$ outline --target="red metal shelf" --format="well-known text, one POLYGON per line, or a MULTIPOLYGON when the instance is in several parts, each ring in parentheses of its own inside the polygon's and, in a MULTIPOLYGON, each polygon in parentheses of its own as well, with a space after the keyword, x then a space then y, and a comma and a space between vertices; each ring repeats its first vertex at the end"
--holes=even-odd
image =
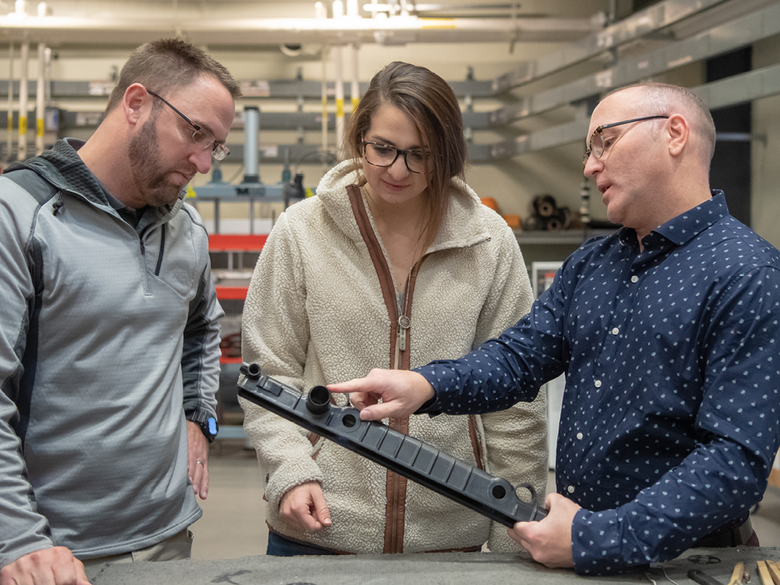
POLYGON ((267 239, 268 235, 232 234, 211 234, 209 237, 209 249, 212 251, 260 251, 263 247, 267 239))
POLYGON ((248 290, 248 286, 231 286, 215 285, 217 298, 221 300, 245 300, 248 290))

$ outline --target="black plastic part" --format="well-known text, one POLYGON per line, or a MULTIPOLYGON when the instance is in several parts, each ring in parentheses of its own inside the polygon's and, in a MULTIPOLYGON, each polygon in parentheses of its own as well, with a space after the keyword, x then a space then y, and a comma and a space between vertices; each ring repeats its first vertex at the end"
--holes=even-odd
POLYGON ((331 394, 329 390, 324 386, 314 386, 307 395, 306 406, 309 412, 314 415, 321 415, 329 411, 331 394))
POLYGON ((547 516, 547 510, 537 504, 537 495, 530 483, 518 486, 530 493, 530 503, 518 498, 516 489, 505 479, 493 476, 422 441, 394 430, 379 422, 360 420, 358 409, 333 405, 330 401, 330 392, 325 386, 315 386, 307 395, 270 377, 262 375, 258 364, 242 364, 238 388, 238 395, 385 467, 510 528, 518 521, 538 521, 547 516))
POLYGON ((723 585, 721 582, 708 575, 702 571, 697 569, 692 569, 687 572, 688 578, 702 585, 723 585))

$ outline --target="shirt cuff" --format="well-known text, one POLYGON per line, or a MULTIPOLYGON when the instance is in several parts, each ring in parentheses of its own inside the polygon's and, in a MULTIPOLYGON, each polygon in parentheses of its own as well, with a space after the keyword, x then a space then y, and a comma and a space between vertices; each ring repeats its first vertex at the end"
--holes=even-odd
POLYGON ((431 385, 434 391, 434 396, 423 404, 414 414, 427 414, 434 416, 444 412, 441 401, 444 398, 446 402, 446 389, 456 387, 457 378, 451 369, 442 366, 430 365, 431 364, 413 370, 423 376, 431 385))
POLYGON ((625 531, 634 532, 631 526, 623 526, 624 518, 618 515, 617 509, 606 510, 597 512, 582 509, 577 512, 572 525, 572 552, 575 572, 579 575, 604 575, 617 574, 636 570, 638 566, 647 564, 645 551, 640 550, 638 544, 641 540, 628 535, 625 531))

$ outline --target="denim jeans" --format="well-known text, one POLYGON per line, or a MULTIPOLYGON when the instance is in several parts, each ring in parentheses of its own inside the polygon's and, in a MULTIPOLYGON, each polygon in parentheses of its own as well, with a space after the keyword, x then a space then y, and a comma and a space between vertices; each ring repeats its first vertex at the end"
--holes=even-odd
POLYGON ((291 540, 273 531, 269 531, 268 544, 266 554, 272 556, 280 556, 284 557, 306 555, 336 555, 337 553, 315 545, 302 543, 291 540))

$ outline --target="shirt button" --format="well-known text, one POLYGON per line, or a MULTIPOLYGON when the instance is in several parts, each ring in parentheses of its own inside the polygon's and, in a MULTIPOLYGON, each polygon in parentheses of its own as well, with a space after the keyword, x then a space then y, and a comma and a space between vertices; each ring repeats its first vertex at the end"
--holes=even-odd
POLYGON ((614 335, 618 335, 619 333, 619 329, 618 327, 614 327, 611 331, 612 334, 614 335))
POLYGON ((572 494, 575 490, 574 486, 570 485, 566 488, 568 493, 572 494))
POLYGON ((631 278, 631 282, 634 283, 638 282, 638 276, 634 275, 631 278))
POLYGON ((599 380, 595 380, 594 384, 596 388, 600 388, 602 384, 603 383, 599 380))
POLYGON ((580 440, 583 439, 583 434, 581 433, 577 433, 576 437, 580 440))

